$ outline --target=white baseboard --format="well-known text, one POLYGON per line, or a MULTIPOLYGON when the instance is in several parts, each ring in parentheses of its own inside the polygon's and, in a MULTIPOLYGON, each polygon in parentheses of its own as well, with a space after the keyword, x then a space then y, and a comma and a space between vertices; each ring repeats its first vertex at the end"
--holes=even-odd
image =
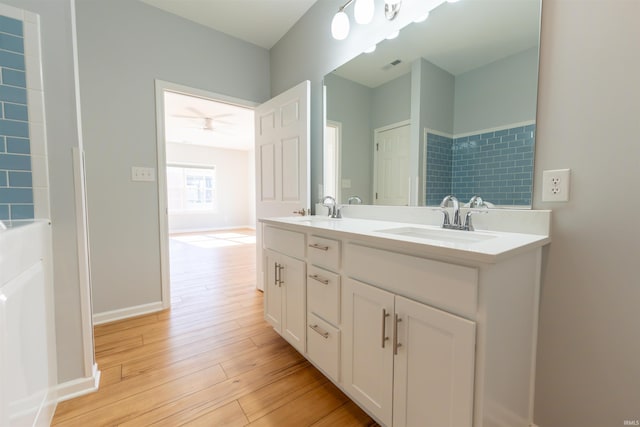
POLYGON ((217 231, 233 230, 242 229, 250 229, 255 230, 255 225, 234 225, 236 226, 215 227, 193 228, 189 228, 169 230, 169 236, 176 234, 191 233, 202 233, 211 232, 213 233, 217 231))
POLYGON ((93 364, 92 376, 73 380, 57 385, 57 399, 58 403, 77 397, 94 392, 98 390, 101 372, 98 369, 97 364, 93 364))
POLYGON ((160 311, 166 308, 161 301, 152 303, 121 309, 100 313, 93 313, 93 324, 97 325, 142 315, 160 311))

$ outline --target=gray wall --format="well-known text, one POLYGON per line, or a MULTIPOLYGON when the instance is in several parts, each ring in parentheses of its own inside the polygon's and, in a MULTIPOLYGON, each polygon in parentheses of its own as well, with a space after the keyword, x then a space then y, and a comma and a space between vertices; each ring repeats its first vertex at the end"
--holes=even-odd
MULTIPOLYGON (((545 253, 541 301, 535 420, 540 427, 575 426, 588 427, 619 426, 626 419, 640 419, 640 367, 640 329, 637 325, 640 290, 635 266, 640 245, 632 220, 640 208, 636 187, 640 176, 637 165, 640 154, 640 145, 635 141, 640 133, 638 94, 640 90, 640 58, 637 52, 640 29, 636 22, 640 12, 640 2, 633 0, 545 0, 543 10, 534 189, 534 208, 553 208, 553 242, 545 253), (542 170, 566 167, 573 169, 571 202, 556 204, 541 203, 542 170), (607 201, 619 200, 622 208, 613 208, 606 202, 598 202, 599 197, 607 201), (612 186, 610 177, 622 177, 612 186)), ((372 27, 368 41, 359 27, 354 28, 352 36, 342 45, 330 39, 329 22, 341 2, 331 0, 314 5, 299 24, 272 49, 272 90, 277 93, 306 78, 317 86, 324 75, 369 46, 379 33, 372 27)), ((312 111, 312 159, 321 154, 321 103, 315 98, 312 111)), ((318 181, 321 170, 314 159, 312 178, 318 181)))
POLYGON ((454 125, 454 134, 461 134, 535 119, 536 109, 536 83, 538 76, 538 49, 536 47, 456 76, 455 80, 454 125))
POLYGON ((454 113, 454 95, 457 82, 453 75, 427 61, 422 58, 414 69, 418 75, 419 85, 413 92, 420 95, 418 109, 418 113, 421 119, 422 125, 417 127, 417 131, 420 132, 420 138, 424 137, 422 130, 425 126, 430 129, 451 134, 453 133, 454 113))
POLYGON ((155 99, 154 78, 260 103, 270 98, 269 79, 269 54, 266 50, 203 27, 137 1, 127 0, 80 0, 77 6, 80 81, 82 96, 83 127, 86 155, 94 314, 161 301, 159 242, 158 192, 157 182, 131 182, 131 166, 156 167, 155 99))
POLYGON ((351 179, 351 188, 342 190, 342 202, 346 202, 346 198, 354 194, 360 196, 365 204, 372 204, 372 131, 371 118, 372 92, 370 88, 353 82, 335 75, 328 75, 325 81, 327 88, 327 119, 342 123, 341 159, 342 167, 342 179, 351 179))
POLYGON ((379 128, 410 119, 411 109, 411 73, 408 73, 377 87, 372 90, 372 123, 373 129, 379 128))
POLYGON ((75 79, 73 60, 71 10, 71 2, 67 0, 2 0, 3 3, 39 14, 41 19, 41 44, 46 117, 46 134, 48 149, 51 215, 53 239, 55 311, 58 370, 58 381, 63 382, 84 376, 80 300, 80 287, 75 206, 75 194, 73 176, 72 147, 81 147, 77 122, 75 79))
POLYGON ((594 1, 545 0, 543 6, 541 52, 534 187, 534 208, 553 208, 553 242, 547 251, 544 268, 540 320, 536 406, 536 421, 542 427, 569 426, 594 427, 623 425, 623 420, 640 420, 640 281, 637 268, 640 251, 640 233, 633 224, 640 207, 638 192, 640 148, 640 55, 638 51, 640 4, 637 0, 594 1), (572 168, 571 202, 560 204, 541 203, 542 170, 565 167, 572 168), (621 204, 612 206, 606 201, 619 200, 621 204))

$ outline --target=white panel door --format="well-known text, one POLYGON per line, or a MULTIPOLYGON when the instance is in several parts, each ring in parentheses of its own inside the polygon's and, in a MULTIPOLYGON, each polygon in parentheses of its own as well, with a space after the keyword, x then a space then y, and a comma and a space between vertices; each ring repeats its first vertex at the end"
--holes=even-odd
MULTIPOLYGON (((310 208, 310 197, 309 193, 310 175, 309 138, 310 116, 310 81, 305 81, 259 106, 255 109, 256 137, 256 218, 291 216, 294 211, 310 208)), ((258 222, 256 229, 257 265, 257 288, 263 290, 262 227, 258 222)))
POLYGON ((410 183, 409 157, 410 149, 410 127, 409 124, 376 132, 376 150, 375 173, 374 203, 380 205, 409 205, 410 183))
POLYGON ((395 309, 399 320, 397 341, 400 345, 394 362, 394 388, 393 427, 415 426, 426 427, 471 427, 473 411, 474 367, 475 355, 475 323, 465 319, 405 298, 396 296, 395 309))
POLYGON ((380 289, 349 279, 345 287, 345 295, 343 334, 345 350, 344 365, 345 378, 344 385, 354 399, 386 425, 390 426, 392 419, 393 365, 393 350, 392 345, 393 333, 392 326, 394 303, 394 295, 380 289))

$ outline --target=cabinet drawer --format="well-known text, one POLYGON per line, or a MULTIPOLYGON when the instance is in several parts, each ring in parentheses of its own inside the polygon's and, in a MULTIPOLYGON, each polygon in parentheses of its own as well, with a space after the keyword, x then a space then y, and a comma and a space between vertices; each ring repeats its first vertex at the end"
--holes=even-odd
POLYGON ((475 319, 477 308, 478 293, 477 289, 478 275, 477 269, 469 267, 461 266, 354 244, 347 244, 345 252, 345 262, 346 272, 348 276, 412 299, 470 319, 475 319))
POLYGON ((309 265, 307 269, 307 304, 308 310, 320 316, 329 322, 339 326, 340 320, 340 277, 338 274, 319 268, 315 266, 309 265))
POLYGON ((312 313, 308 313, 307 351, 309 359, 325 372, 330 378, 338 382, 340 381, 339 360, 340 362, 340 331, 328 323, 316 316, 312 313))
POLYGON ((305 235, 302 233, 281 229, 269 226, 264 226, 263 243, 264 247, 299 259, 304 259, 305 253, 305 235))
POLYGON ((335 271, 338 271, 340 267, 340 258, 341 254, 340 241, 311 235, 309 238, 308 245, 308 261, 313 264, 335 271))

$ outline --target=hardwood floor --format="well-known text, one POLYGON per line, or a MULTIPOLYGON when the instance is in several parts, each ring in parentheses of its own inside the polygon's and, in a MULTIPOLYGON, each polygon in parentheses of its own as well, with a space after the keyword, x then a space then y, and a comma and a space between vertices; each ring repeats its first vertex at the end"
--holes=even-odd
POLYGON ((185 236, 180 240, 171 239, 172 309, 165 311, 95 327, 96 360, 102 373, 100 387, 97 392, 58 404, 53 422, 55 426, 243 426, 375 426, 375 422, 352 402, 263 321, 262 293, 255 289, 255 246, 235 234, 252 234, 250 229, 236 232, 201 237, 185 236))

